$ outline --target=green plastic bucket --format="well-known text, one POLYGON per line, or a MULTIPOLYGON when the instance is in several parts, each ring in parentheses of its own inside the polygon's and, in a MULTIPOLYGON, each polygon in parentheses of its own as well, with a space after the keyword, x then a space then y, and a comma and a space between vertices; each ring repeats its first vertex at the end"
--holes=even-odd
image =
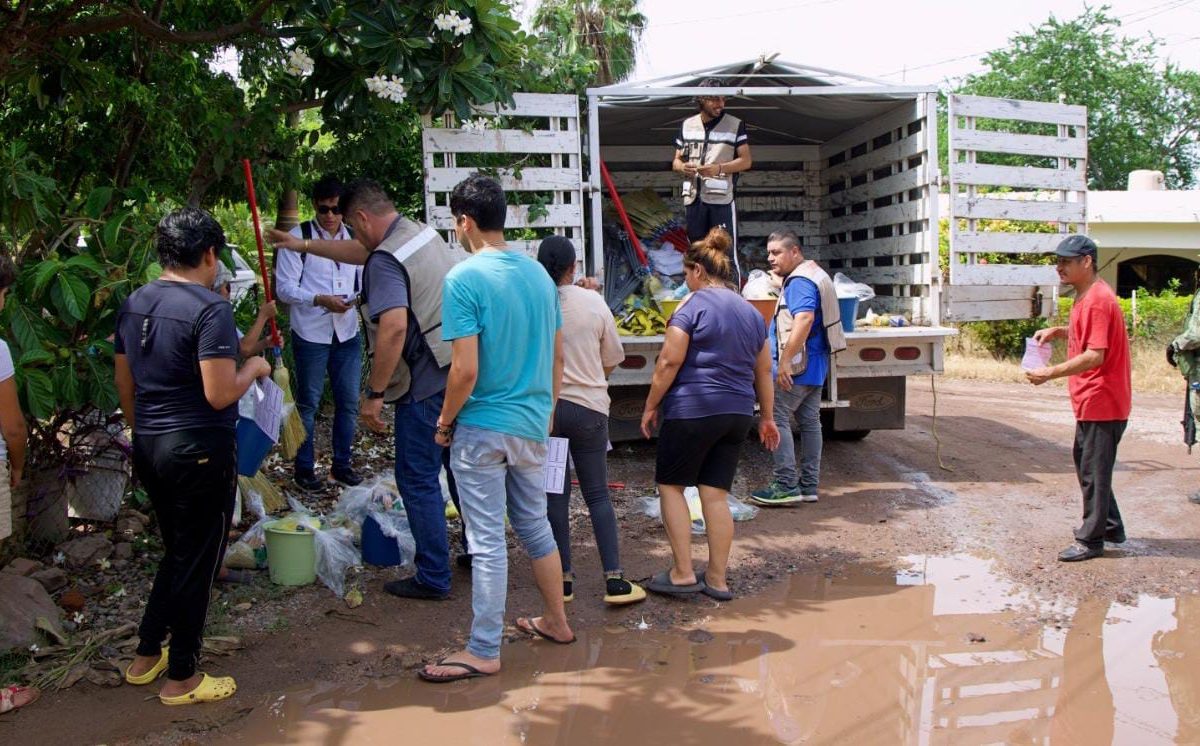
POLYGON ((316 579, 315 537, 311 529, 303 525, 292 528, 279 528, 279 521, 274 521, 264 525, 268 564, 271 582, 286 586, 298 586, 310 584, 316 579))

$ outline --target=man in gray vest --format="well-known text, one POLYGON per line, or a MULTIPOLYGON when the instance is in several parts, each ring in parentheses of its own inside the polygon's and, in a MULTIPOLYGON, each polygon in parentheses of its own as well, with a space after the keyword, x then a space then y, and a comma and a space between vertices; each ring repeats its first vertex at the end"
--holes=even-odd
MULTIPOLYGON (((725 97, 721 95, 696 97, 699 113, 684 120, 675 142, 676 149, 672 169, 685 177, 682 187, 689 241, 700 241, 712 227, 721 226, 733 236, 732 253, 736 282, 741 285, 741 272, 738 260, 735 193, 736 174, 751 169, 752 161, 745 123, 725 111, 725 97)), ((705 88, 722 87, 721 81, 710 77, 698 85, 705 88)))
POLYGON ((379 183, 362 178, 347 185, 340 201, 341 213, 359 242, 370 252, 364 268, 362 304, 369 351, 374 359, 360 411, 366 424, 377 431, 385 428, 380 418, 383 403, 395 403, 395 475, 416 545, 416 576, 384 584, 385 591, 400 597, 433 600, 445 599, 450 589, 449 549, 444 504, 438 476, 442 466, 443 448, 433 439, 444 400, 451 346, 442 339, 441 328, 443 280, 452 267, 467 256, 459 249, 451 249, 434 229, 400 216, 379 183))
POLYGON ((792 230, 771 233, 767 241, 768 260, 774 273, 784 279, 769 333, 775 369, 775 420, 780 433, 780 446, 773 452, 774 479, 766 488, 752 493, 751 500, 762 505, 783 505, 801 502, 817 502, 823 440, 820 421, 820 408, 824 383, 829 374, 832 354, 847 348, 836 293, 829 275, 813 261, 805 260, 799 239, 792 230), (791 424, 793 412, 800 430, 800 468, 798 473, 791 424))

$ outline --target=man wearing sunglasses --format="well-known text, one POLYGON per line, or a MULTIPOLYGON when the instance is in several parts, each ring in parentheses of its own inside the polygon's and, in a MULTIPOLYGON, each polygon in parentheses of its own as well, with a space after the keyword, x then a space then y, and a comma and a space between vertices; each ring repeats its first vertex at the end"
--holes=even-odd
POLYGON ((362 345, 359 334, 359 319, 354 309, 362 286, 362 267, 325 258, 307 251, 311 241, 350 241, 352 236, 343 222, 339 207, 343 186, 334 176, 324 176, 313 186, 312 197, 315 217, 292 230, 291 235, 299 240, 299 247, 279 249, 276 259, 276 290, 279 300, 288 305, 294 360, 297 408, 310 436, 298 451, 294 464, 294 480, 297 486, 309 492, 322 490, 324 482, 315 475, 314 420, 328 374, 334 402, 332 478, 351 487, 363 480, 352 468, 351 457, 358 414, 362 364, 362 345))

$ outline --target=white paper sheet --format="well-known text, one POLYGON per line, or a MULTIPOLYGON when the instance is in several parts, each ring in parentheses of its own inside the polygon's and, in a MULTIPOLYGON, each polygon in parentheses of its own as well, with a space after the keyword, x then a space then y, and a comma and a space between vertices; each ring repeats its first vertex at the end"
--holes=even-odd
POLYGON ((544 472, 544 489, 548 492, 558 492, 562 489, 566 476, 567 463, 569 454, 568 438, 549 437, 547 443, 547 457, 544 472))
POLYGON ((1049 343, 1039 344, 1032 338, 1025 338, 1026 346, 1021 365, 1022 369, 1027 370, 1033 370, 1049 366, 1052 353, 1052 347, 1049 343))
POLYGON ((253 388, 255 393, 254 422, 272 442, 278 442, 280 431, 283 402, 283 390, 268 377, 255 382, 253 388))

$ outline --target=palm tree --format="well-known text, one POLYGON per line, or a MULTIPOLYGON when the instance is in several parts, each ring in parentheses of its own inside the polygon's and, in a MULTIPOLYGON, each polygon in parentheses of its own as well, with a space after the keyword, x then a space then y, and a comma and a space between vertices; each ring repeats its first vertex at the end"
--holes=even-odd
POLYGON ((532 25, 543 32, 543 36, 558 47, 558 51, 565 55, 585 53, 596 62, 597 70, 592 82, 597 85, 606 85, 624 80, 633 72, 636 64, 636 54, 642 34, 647 24, 646 16, 639 11, 639 0, 540 0, 532 18, 532 25))

